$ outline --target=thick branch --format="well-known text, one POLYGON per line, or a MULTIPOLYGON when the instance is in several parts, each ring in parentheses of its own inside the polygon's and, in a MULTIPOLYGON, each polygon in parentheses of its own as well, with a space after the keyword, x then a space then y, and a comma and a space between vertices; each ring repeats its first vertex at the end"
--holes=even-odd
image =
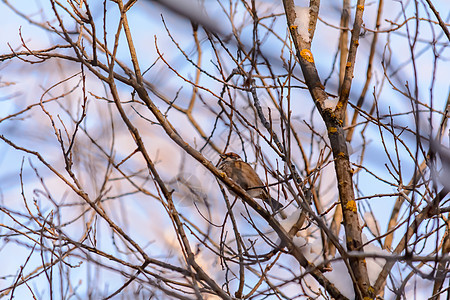
MULTIPOLYGON (((311 95, 326 125, 335 161, 335 168, 340 199, 343 212, 343 222, 346 234, 347 248, 350 251, 363 251, 362 246, 362 240, 353 188, 352 174, 345 137, 343 126, 343 119, 350 88, 361 22, 364 1, 358 1, 358 5, 352 37, 352 42, 350 47, 349 56, 340 99, 335 111, 325 106, 327 95, 320 80, 309 45, 300 36, 294 23, 296 17, 295 13, 293 0, 283 0, 288 24, 305 80, 311 95)), ((351 267, 350 273, 354 275, 355 294, 358 298, 373 297, 373 289, 371 288, 368 276, 366 263, 363 258, 353 258, 349 259, 351 267)))

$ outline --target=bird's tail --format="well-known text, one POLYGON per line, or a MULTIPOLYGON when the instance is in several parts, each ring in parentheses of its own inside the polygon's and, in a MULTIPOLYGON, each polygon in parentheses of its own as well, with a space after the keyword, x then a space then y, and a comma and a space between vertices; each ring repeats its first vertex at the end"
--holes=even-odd
POLYGON ((275 199, 271 197, 265 201, 271 207, 274 212, 276 212, 284 207, 280 202, 275 199))
POLYGON ((271 197, 265 201, 271 208, 274 213, 279 213, 282 219, 286 219, 287 217, 286 213, 282 210, 284 207, 280 202, 275 199, 271 197))

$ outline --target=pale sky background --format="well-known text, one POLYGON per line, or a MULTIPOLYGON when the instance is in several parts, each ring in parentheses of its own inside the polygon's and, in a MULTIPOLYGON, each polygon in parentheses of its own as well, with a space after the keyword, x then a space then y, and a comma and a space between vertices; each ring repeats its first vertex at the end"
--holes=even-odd
MULTIPOLYGON (((184 49, 192 49, 191 26, 189 22, 149 1, 139 0, 128 15, 142 69, 148 68, 156 58, 155 43, 155 34, 159 48, 164 50, 166 56, 176 63, 184 60, 176 51, 167 51, 171 43, 161 22, 162 13, 168 27, 184 49)), ((0 61, 0 119, 38 100, 43 90, 53 84, 56 70, 45 64, 36 68, 16 60, 5 63, 0 61), (4 87, 2 82, 14 82, 15 86, 4 87), (7 100, 17 93, 13 101, 7 100)), ((27 157, 0 141, 0 188, 1 204, 10 207, 16 202, 21 203, 19 177, 20 164, 25 157, 25 191, 31 199, 38 182, 27 161, 27 157)), ((54 37, 30 24, 14 13, 1 2, 0 7, 0 55, 10 52, 9 47, 16 49, 20 44, 19 30, 31 49, 45 48, 54 43, 54 37)), ((328 75, 337 43, 338 31, 330 28, 319 21, 312 48, 320 74, 323 79, 328 75)), ((0 134, 7 133, 8 137, 16 136, 19 144, 38 150, 57 151, 55 147, 47 145, 49 140, 54 141, 54 136, 40 135, 39 129, 30 126, 32 120, 23 120, 23 126, 17 127, 18 122, 0 122, 0 134)), ((449 91, 450 50, 445 49, 441 54, 435 78, 432 103, 435 109, 442 110, 449 91)), ((385 167, 386 158, 380 144, 377 129, 370 127, 367 136, 373 140, 366 149, 365 164, 372 170, 390 179, 385 167)), ((428 50, 425 54, 417 55, 420 97, 426 104, 431 102, 429 91, 432 68, 432 54, 428 50)), ((386 83, 379 100, 379 106, 384 114, 389 108, 395 113, 411 110, 406 99, 397 94, 386 83)), ((0 250, 0 259, 5 274, 15 274, 14 270, 28 253, 23 247, 9 245, 0 250)), ((161 164, 177 165, 185 158, 188 164, 191 159, 179 156, 179 151, 164 147, 165 139, 152 136, 152 142, 161 147, 152 148, 152 155, 160 154, 161 164)), ((409 48, 403 36, 395 34, 391 38, 392 64, 400 65, 410 58, 409 48)), ((47 1, 12 1, 25 14, 35 14, 37 21, 41 20, 38 13, 41 9, 50 20, 54 18, 47 1)), ((390 188, 361 172, 358 176, 365 195, 390 192, 395 192, 395 188, 390 188)), ((361 37, 355 74, 365 74, 372 35, 368 33, 361 37)), ((384 231, 395 198, 378 203, 374 201, 369 202, 384 231)), ((298 91, 300 101, 293 103, 293 110, 298 119, 309 118, 312 102, 307 91, 298 91)), ((320 17, 338 26, 339 18, 333 0, 321 1, 320 17)), ((150 70, 148 79, 163 89, 167 87, 173 95, 178 89, 169 86, 182 86, 180 81, 158 77, 156 71, 150 70)), ((149 216, 145 212, 153 209, 150 205, 132 201, 127 204, 129 215, 144 219, 149 216)), ((195 167, 192 173, 205 189, 216 189, 215 183, 201 167, 195 167)), ((283 12, 281 1, 257 1, 262 14, 283 12)), ((204 0, 205 11, 212 20, 221 20, 223 14, 215 1, 204 0)), ((377 3, 369 1, 366 5, 364 24, 369 28, 373 28, 377 3)), ((433 3, 441 13, 441 17, 449 23, 450 17, 450 1, 437 0, 433 3)), ((399 10, 397 1, 386 1, 383 19, 394 19, 399 10)), ((365 79, 357 76, 354 80, 350 101, 356 103, 365 79)), ((145 245, 149 228, 131 225, 136 239, 145 245)), ((99 286, 121 277, 114 273, 106 271, 99 279, 99 286)), ((355 152, 350 159, 354 162, 359 159, 361 139, 356 135, 352 145, 355 152)), ((413 83, 410 66, 399 70, 401 80, 413 83)), ((90 5, 95 18, 100 22, 102 17, 102 3, 90 5)), ((430 26, 421 24, 420 39, 430 37, 430 26)), ((53 178, 45 181, 58 195, 59 180, 53 178)), ((115 17, 111 14, 108 32, 112 38, 116 28, 115 17)), ((424 115, 421 121, 423 133, 431 129, 428 116, 424 115)), ((285 21, 280 16, 275 27, 284 36, 285 21)), ((412 169, 411 165, 404 165, 404 180, 408 183, 412 169)), ((135 147, 125 139, 121 151, 125 154, 135 147)), ((101 93, 104 87, 88 82, 89 90, 101 93)), ((183 121, 172 118, 173 125, 183 133, 183 121)), ((410 115, 396 120, 405 124, 414 124, 410 115)), ((119 54, 126 61, 126 44, 122 42, 119 54)), ((336 192, 331 189, 326 195, 330 201, 336 201, 336 192)), ((0 279, 0 288, 8 286, 12 278, 0 279)), ((208 128, 212 119, 205 117, 198 122, 208 128)), ((376 70, 371 83, 382 79, 383 74, 376 70)), ((78 270, 81 280, 89 270, 82 266, 78 270)), ((19 289, 15 295, 18 300, 29 293, 19 289)), ((326 88, 331 93, 336 93, 333 79, 326 88)), ((436 117, 432 121, 433 133, 439 125, 440 119, 436 117)), ((224 32, 228 32, 228 23, 216 22, 224 32)), ((369 87, 365 103, 372 103, 372 91, 369 87)), ((418 42, 416 54, 429 45, 418 42)), ((436 48, 441 50, 446 39, 441 37, 436 48)), ((405 139, 413 146, 414 138, 405 133, 405 139)), ((317 115, 314 119, 319 129, 323 127, 317 115)), ((214 163, 219 158, 211 152, 209 157, 214 163)), ((206 68, 212 68, 211 64, 207 65, 208 57, 206 53, 204 59, 206 68)), ((381 33, 379 45, 384 45, 385 36, 381 33)), ((39 166, 44 178, 49 173, 39 166)), ((270 54, 270 47, 262 47, 266 54, 270 54)), ((193 70, 188 67, 179 71, 186 73, 193 70)), ((162 220, 151 220, 160 225, 167 221, 162 220)), ((166 249, 151 249, 162 254, 166 249)), ((380 29, 389 27, 384 20, 380 29)), ((129 97, 129 91, 122 91, 124 97, 129 97)), ((111 290, 117 288, 119 284, 111 284, 111 290)), ((63 70, 71 74, 77 72, 73 70, 63 70)), ((91 126, 95 126, 96 122, 90 118, 91 126)), ((187 88, 180 93, 187 93, 191 89, 187 88)), ((0 217, 0 223, 5 222, 5 217, 0 217)), ((125 217, 118 212, 116 218, 125 217)), ((299 6, 307 1, 298 1, 299 6)), ((410 6, 406 15, 411 15, 410 6)), ((298 121, 299 128, 305 125, 298 121)), ((169 178, 173 174, 162 174, 169 178)), ((167 232, 168 244, 171 237, 167 232)), ((34 159, 33 165, 40 165, 34 159)), ((443 139, 448 144, 448 136, 443 139)), ((250 41, 252 32, 248 32, 250 41)), ((47 122, 43 114, 42 121, 47 122)), ((80 288, 85 289, 83 282, 80 288)), ((405 85, 397 82, 399 86, 405 85)))

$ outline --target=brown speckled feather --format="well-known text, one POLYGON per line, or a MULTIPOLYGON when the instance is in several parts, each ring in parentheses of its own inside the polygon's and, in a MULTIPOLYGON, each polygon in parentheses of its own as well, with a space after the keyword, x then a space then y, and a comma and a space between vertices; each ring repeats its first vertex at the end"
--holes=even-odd
POLYGON ((268 192, 264 184, 256 173, 256 171, 247 163, 241 160, 241 159, 237 154, 233 153, 227 153, 221 156, 221 161, 219 165, 219 169, 223 171, 229 177, 234 181, 240 185, 250 196, 255 198, 259 198, 263 200, 275 211, 280 210, 283 206, 279 202, 271 197, 268 192))

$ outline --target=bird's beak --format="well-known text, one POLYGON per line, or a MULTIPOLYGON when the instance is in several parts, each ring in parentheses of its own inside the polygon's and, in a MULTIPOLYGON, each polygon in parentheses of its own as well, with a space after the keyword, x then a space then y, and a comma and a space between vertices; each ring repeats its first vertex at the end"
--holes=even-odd
POLYGON ((226 157, 226 155, 222 154, 219 155, 221 159, 225 159, 226 157))

